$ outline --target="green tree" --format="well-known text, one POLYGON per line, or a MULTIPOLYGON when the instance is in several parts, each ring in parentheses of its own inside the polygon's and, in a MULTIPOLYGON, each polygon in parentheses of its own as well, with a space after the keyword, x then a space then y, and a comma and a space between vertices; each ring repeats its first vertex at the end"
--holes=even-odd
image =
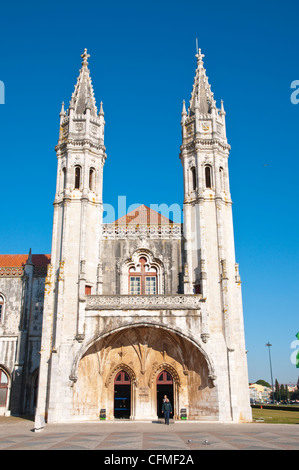
POLYGON ((280 387, 280 399, 282 400, 286 400, 286 390, 283 384, 281 384, 280 387))
POLYGON ((267 382, 261 379, 260 379, 254 383, 259 384, 266 387, 271 388, 271 385, 267 382))
POLYGON ((275 387, 274 385, 275 393, 275 401, 280 401, 280 387, 277 379, 275 379, 275 387))

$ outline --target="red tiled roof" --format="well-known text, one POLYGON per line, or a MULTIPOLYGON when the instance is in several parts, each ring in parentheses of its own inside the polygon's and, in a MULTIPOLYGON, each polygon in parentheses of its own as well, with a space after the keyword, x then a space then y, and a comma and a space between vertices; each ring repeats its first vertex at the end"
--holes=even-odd
MULTIPOLYGON (((28 259, 28 254, 24 255, 25 254, 0 254, 0 267, 20 267, 26 264, 26 263, 28 259)), ((33 254, 32 257, 32 261, 33 265, 41 267, 46 266, 50 263, 51 259, 51 255, 47 254, 33 254)))
POLYGON ((130 224, 135 225, 144 224, 151 225, 166 225, 173 224, 173 221, 164 216, 152 209, 144 205, 142 205, 112 223, 118 225, 126 225, 130 224))

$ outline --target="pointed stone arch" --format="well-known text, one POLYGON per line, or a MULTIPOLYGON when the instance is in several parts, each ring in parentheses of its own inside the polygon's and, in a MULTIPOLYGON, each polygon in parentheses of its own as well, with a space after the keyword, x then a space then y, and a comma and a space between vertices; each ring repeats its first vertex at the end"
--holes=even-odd
POLYGON ((173 408, 175 417, 179 416, 181 407, 190 405, 194 417, 204 413, 217 415, 217 404, 218 390, 210 381, 213 370, 209 357, 198 340, 191 339, 176 329, 150 322, 140 322, 132 324, 127 324, 88 339, 82 346, 73 365, 72 378, 74 389, 73 393, 74 407, 79 415, 86 412, 86 416, 95 416, 98 409, 106 409, 107 419, 114 419, 114 378, 122 370, 129 375, 131 383, 130 419, 156 419, 158 406, 157 377, 162 370, 166 371, 172 376, 173 382, 173 408), (189 394, 189 387, 192 387, 192 395, 189 394), (215 403, 212 408, 206 404, 215 403), (99 360, 104 365, 99 368, 99 360))
POLYGON ((128 374, 131 380, 132 384, 133 384, 137 387, 138 386, 137 379, 136 375, 133 369, 128 365, 124 363, 120 363, 115 366, 110 372, 105 382, 105 386, 107 389, 114 378, 117 374, 119 372, 123 370, 124 371, 128 374))
POLYGON ((138 328, 143 326, 151 328, 161 328, 168 332, 176 334, 182 339, 191 342, 199 351, 203 356, 207 365, 209 373, 209 379, 214 387, 215 385, 215 381, 217 377, 215 371, 215 369, 212 358, 206 351, 203 343, 199 339, 188 336, 180 330, 172 328, 168 328, 164 325, 151 322, 138 321, 129 325, 123 325, 118 328, 111 329, 100 335, 96 335, 89 338, 82 345, 75 355, 69 377, 71 388, 77 380, 78 369, 79 363, 83 356, 90 348, 101 340, 107 339, 107 343, 109 344, 110 340, 109 338, 116 333, 123 334, 123 332, 129 328, 138 328))
MULTIPOLYGON (((154 363, 149 381, 149 387, 152 391, 152 395, 154 399, 152 404, 153 408, 157 410, 158 403, 157 390, 158 385, 157 384, 157 379, 161 371, 165 371, 169 373, 172 377, 173 381, 173 394, 172 399, 173 411, 173 415, 176 419, 179 415, 179 411, 180 405, 179 392, 181 384, 180 377, 175 367, 167 362, 161 362, 160 364, 154 363)), ((157 412, 158 416, 159 416, 158 410, 157 412)))
POLYGON ((0 402, 1 410, 7 410, 9 405, 10 397, 11 377, 11 375, 9 371, 4 365, 0 364, 0 382, 1 398, 0 402))
POLYGON ((149 387, 151 387, 155 382, 155 380, 159 374, 162 370, 165 370, 169 372, 173 378, 174 382, 179 386, 180 386, 180 378, 178 373, 174 367, 168 363, 164 362, 163 362, 159 364, 153 364, 151 375, 149 379, 149 387))

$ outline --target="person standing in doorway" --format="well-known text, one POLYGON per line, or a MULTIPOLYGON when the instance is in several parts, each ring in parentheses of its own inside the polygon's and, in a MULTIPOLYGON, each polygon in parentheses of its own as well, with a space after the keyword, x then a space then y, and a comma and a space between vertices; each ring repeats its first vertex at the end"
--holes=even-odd
POLYGON ((170 403, 168 398, 167 397, 165 402, 163 402, 162 408, 162 412, 164 415, 165 421, 165 425, 169 425, 169 418, 171 413, 172 415, 172 408, 171 403, 170 403))

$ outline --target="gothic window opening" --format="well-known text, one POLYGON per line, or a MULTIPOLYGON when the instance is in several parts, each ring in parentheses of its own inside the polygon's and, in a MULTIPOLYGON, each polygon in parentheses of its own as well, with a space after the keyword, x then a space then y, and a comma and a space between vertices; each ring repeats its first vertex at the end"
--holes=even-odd
POLYGON ((212 188, 212 180, 211 167, 207 165, 206 167, 205 165, 205 182, 206 188, 212 188))
POLYGON ((195 167, 193 167, 191 168, 192 182, 192 189, 195 190, 196 190, 197 186, 196 179, 196 171, 195 167))
POLYGON ((154 295, 158 293, 157 284, 157 268, 150 266, 145 257, 141 257, 137 266, 129 268, 129 293, 132 295, 154 295))
POLYGON ((220 190, 223 191, 224 189, 224 172, 222 167, 219 168, 220 185, 220 190))
POLYGON ((6 405, 8 389, 8 377, 6 373, 1 369, 0 370, 0 407, 5 407, 6 405))
POLYGON ((95 179, 95 170, 94 168, 90 168, 89 175, 89 189, 92 191, 94 191, 95 179))
POLYGON ((80 189, 81 181, 81 170, 80 166, 76 166, 75 169, 75 189, 80 189))
POLYGON ((63 175, 63 189, 62 187, 63 191, 66 187, 66 168, 64 167, 62 171, 63 175))

